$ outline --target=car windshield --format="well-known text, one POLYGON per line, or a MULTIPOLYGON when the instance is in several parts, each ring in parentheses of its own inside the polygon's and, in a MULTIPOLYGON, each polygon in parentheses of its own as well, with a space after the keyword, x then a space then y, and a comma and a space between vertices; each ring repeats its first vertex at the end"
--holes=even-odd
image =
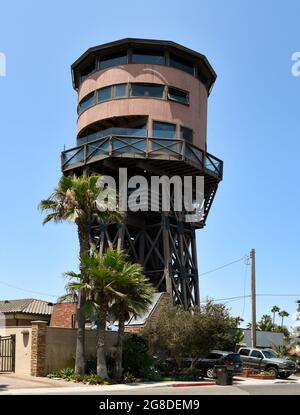
POLYGON ((264 356, 267 358, 272 358, 270 359, 274 358, 278 358, 278 357, 275 352, 266 350, 267 351, 263 351, 264 356))

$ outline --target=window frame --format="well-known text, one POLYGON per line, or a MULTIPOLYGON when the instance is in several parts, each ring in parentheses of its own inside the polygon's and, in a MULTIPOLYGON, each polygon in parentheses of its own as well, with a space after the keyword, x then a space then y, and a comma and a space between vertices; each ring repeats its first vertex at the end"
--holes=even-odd
POLYGON ((165 50, 162 49, 161 51, 153 49, 145 50, 137 48, 131 48, 130 63, 133 64, 142 64, 155 65, 159 65, 166 66, 166 62, 167 62, 165 50), (163 63, 149 62, 134 62, 134 55, 155 56, 161 56, 163 60, 163 63))
POLYGON ((129 98, 144 98, 148 99, 148 98, 165 100, 166 98, 166 85, 162 84, 157 84, 148 82, 130 82, 129 85, 129 98), (150 96, 152 95, 147 96, 141 95, 132 95, 132 86, 137 86, 135 85, 141 86, 145 86, 162 87, 162 95, 161 97, 155 96, 150 96))
POLYGON ((249 356, 250 357, 256 358, 259 359, 263 359, 264 357, 261 351, 259 350, 252 350, 249 356), (253 353, 260 353, 261 357, 253 356, 253 353))
POLYGON ((179 88, 172 86, 168 85, 167 90, 167 100, 189 106, 190 105, 189 92, 179 88), (176 91, 178 91, 178 93, 181 93, 186 95, 186 102, 183 102, 179 100, 172 98, 169 97, 170 91, 170 90, 174 90, 176 94, 176 91))
POLYGON ((184 140, 186 142, 192 144, 194 143, 194 133, 193 129, 192 129, 188 127, 182 126, 184 125, 179 125, 179 129, 180 139, 184 140), (191 134, 191 138, 192 139, 188 140, 182 136, 182 131, 183 129, 188 130, 189 130, 191 134))
MULTIPOLYGON (((152 138, 159 139, 176 139, 177 137, 177 124, 175 123, 165 121, 161 120, 156 120, 152 119, 152 138), (155 136, 154 133, 155 129, 154 128, 155 123, 163 124, 168 125, 174 126, 175 127, 174 132, 174 136, 172 137, 163 137, 155 136)), ((156 130, 159 131, 165 131, 163 130, 156 130)))
POLYGON ((103 87, 96 90, 97 98, 97 103, 100 103, 112 100, 113 98, 113 85, 111 85, 109 86, 103 87), (105 99, 101 100, 100 101, 100 96, 101 90, 105 90, 103 89, 110 89, 110 98, 105 99))
POLYGON ((189 60, 183 57, 178 54, 170 52, 169 57, 169 66, 178 70, 180 70, 191 75, 195 77, 195 62, 189 60), (182 62, 182 66, 183 67, 179 67, 172 65, 172 60, 176 62, 176 58, 179 64, 179 66, 180 66, 180 59, 182 62), (188 63, 192 64, 191 65, 191 72, 183 69, 184 66, 189 67, 188 63), (186 66, 183 62, 185 61, 187 65, 186 66))
POLYGON ((248 348, 241 348, 240 352, 238 353, 242 356, 244 356, 249 357, 250 353, 250 349, 248 348), (246 354, 240 353, 243 351, 249 352, 246 354))
POLYGON ((93 91, 82 98, 80 102, 78 104, 78 113, 80 116, 83 112, 97 104, 97 97, 95 95, 95 91, 93 91), (88 100, 93 97, 94 101, 94 103, 86 108, 85 107, 82 111, 81 109, 81 106, 83 102, 88 101, 88 100))
POLYGON ((129 96, 129 83, 124 82, 119 84, 114 84, 112 87, 112 98, 110 99, 121 99, 128 98, 129 96), (125 95, 121 96, 117 96, 116 94, 117 86, 119 86, 120 85, 125 85, 125 95))
MULTIPOLYGON (((98 70, 102 70, 116 66, 123 65, 125 65, 129 63, 128 54, 128 50, 127 48, 124 54, 125 55, 122 55, 122 51, 117 52, 105 55, 99 56, 97 60, 97 66, 98 70), (119 63, 107 66, 101 67, 101 64, 105 58, 106 55, 106 57, 113 56, 118 56, 124 56, 126 58, 124 63, 119 63)), ((109 59, 110 58, 106 59, 109 60, 109 59)), ((113 59, 112 57, 111 59, 113 59)))

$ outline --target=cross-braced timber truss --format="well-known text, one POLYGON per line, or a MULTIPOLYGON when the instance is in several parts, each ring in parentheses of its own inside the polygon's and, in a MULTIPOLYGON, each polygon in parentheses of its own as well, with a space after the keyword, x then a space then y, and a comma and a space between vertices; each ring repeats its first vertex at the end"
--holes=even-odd
POLYGON ((126 222, 121 224, 107 225, 99 225, 93 227, 93 237, 100 252, 104 252, 108 247, 125 250, 132 261, 143 263, 144 272, 151 281, 158 291, 170 293, 173 299, 173 303, 180 305, 186 309, 199 305, 199 294, 197 260, 195 234, 195 229, 189 224, 178 220, 175 216, 162 213, 156 223, 146 224, 146 219, 142 220, 144 223, 136 221, 134 215, 128 214, 126 222))

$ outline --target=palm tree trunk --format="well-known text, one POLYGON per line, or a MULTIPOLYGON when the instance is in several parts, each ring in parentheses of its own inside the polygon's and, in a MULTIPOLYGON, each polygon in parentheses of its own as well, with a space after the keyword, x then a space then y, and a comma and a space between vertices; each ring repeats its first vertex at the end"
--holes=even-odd
POLYGON ((275 323, 275 311, 273 314, 273 329, 274 331, 275 323))
POLYGON ((125 322, 124 313, 120 311, 119 319, 118 336, 116 350, 116 356, 114 372, 114 379, 117 381, 121 381, 122 377, 122 369, 123 371, 122 364, 123 344, 124 335, 125 327, 125 322))
MULTIPOLYGON (((77 321, 78 326, 77 331, 76 347, 75 360, 75 373, 82 375, 85 373, 86 360, 85 351, 85 325, 86 319, 84 315, 81 311, 86 302, 86 297, 85 292, 81 291, 79 294, 78 308, 77 321)), ((78 229, 78 234, 80 249, 80 256, 84 253, 89 253, 90 248, 88 227, 77 223, 78 229)))
POLYGON ((107 305, 102 302, 100 305, 100 309, 99 311, 97 324, 98 328, 97 339, 97 375, 102 379, 108 378, 107 366, 106 361, 105 341, 106 327, 107 305))
POLYGON ((86 362, 85 355, 85 317, 81 311, 81 309, 84 305, 86 301, 85 293, 82 290, 79 294, 78 312, 77 317, 78 328, 77 329, 76 349, 75 358, 75 373, 80 375, 84 375, 85 371, 86 362))

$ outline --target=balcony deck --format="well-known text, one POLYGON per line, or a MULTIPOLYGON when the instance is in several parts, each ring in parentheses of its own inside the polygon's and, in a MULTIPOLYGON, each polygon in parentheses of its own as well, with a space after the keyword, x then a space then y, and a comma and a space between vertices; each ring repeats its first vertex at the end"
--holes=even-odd
POLYGON ((166 162, 176 162, 175 170, 178 174, 182 173, 178 169, 178 162, 182 165, 189 166, 199 173, 209 176, 218 182, 222 180, 223 174, 223 161, 197 147, 183 139, 165 138, 155 138, 138 136, 118 135, 109 135, 64 151, 61 156, 62 170, 64 172, 82 167, 103 160, 111 158, 126 159, 135 159, 159 161, 159 165, 166 165, 166 162))

